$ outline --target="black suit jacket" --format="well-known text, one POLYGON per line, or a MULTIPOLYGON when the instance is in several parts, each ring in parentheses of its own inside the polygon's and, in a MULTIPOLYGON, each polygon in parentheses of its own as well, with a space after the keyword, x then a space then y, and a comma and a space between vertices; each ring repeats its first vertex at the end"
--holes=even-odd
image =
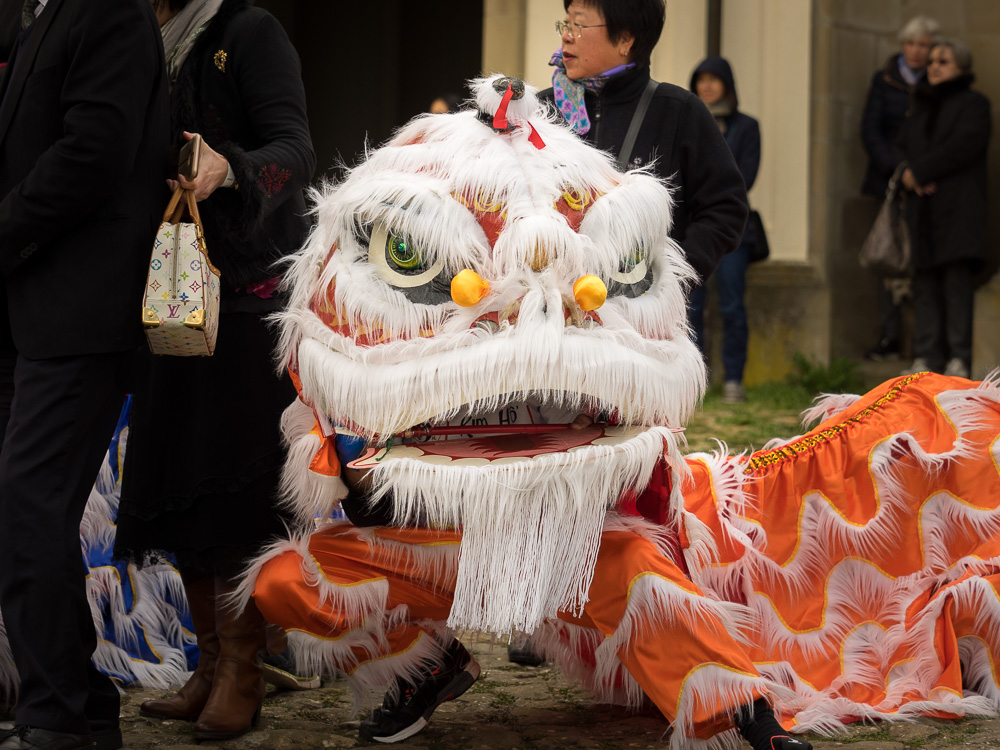
POLYGON ((124 351, 137 345, 141 331, 140 307, 146 269, 156 231, 167 198, 165 183, 169 166, 168 104, 162 41, 149 0, 50 0, 16 51, 13 67, 0 84, 0 268, 3 278, 0 303, 0 338, 10 334, 19 353, 32 359, 124 351))

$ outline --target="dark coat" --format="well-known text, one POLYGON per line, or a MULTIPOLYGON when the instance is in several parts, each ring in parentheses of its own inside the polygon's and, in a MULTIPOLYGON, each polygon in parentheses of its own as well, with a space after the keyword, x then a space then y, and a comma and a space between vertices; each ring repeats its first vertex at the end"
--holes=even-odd
POLYGON ((920 85, 915 92, 913 113, 906 121, 899 138, 899 159, 905 160, 920 185, 936 183, 936 191, 932 196, 918 197, 911 193, 907 208, 913 237, 916 269, 922 270, 962 260, 971 261, 977 270, 986 258, 987 242, 987 151, 991 130, 990 102, 986 97, 969 88, 974 76, 966 75, 933 86, 920 85))
MULTIPOLYGON (((730 150, 704 104, 690 92, 668 83, 659 83, 636 140, 630 168, 655 161, 655 172, 670 183, 675 201, 670 236, 677 241, 702 281, 712 273, 723 256, 739 246, 748 214, 745 186, 730 150)), ((589 91, 585 94, 585 104, 593 125, 584 140, 617 156, 642 93, 651 77, 647 65, 611 77, 598 96, 589 91)), ((553 90, 548 89, 540 93, 541 99, 550 103, 555 111, 553 90)))
POLYGON ((208 145, 228 159, 239 186, 238 190, 220 188, 199 205, 210 258, 220 269, 224 297, 234 289, 275 276, 274 261, 299 249, 309 229, 303 190, 311 181, 316 163, 309 131, 299 57, 278 21, 265 10, 255 8, 249 0, 227 0, 194 45, 171 91, 171 123, 176 150, 183 144, 182 130, 200 133, 208 145))
POLYGON ((888 183, 898 163, 894 150, 897 138, 906 118, 911 96, 912 87, 902 78, 898 68, 900 53, 890 56, 883 68, 874 74, 866 101, 861 126, 862 141, 869 160, 862 188, 862 194, 884 196, 888 187, 888 183))
MULTIPOLYGON (((755 182, 759 169, 761 153, 761 141, 759 124, 756 119, 738 110, 739 100, 734 78, 730 64, 724 57, 708 57, 697 66, 692 74, 689 87, 692 92, 696 92, 695 86, 698 75, 705 72, 714 74, 725 83, 728 98, 731 104, 731 111, 722 117, 725 127, 724 138, 732 153, 745 185, 745 189, 749 192, 755 182)), ((752 223, 748 223, 741 244, 752 244, 755 240, 755 231, 752 223)))
POLYGON ((0 86, 0 273, 0 338, 12 337, 18 352, 32 359, 127 351, 140 343, 142 290, 155 234, 167 197, 165 182, 169 167, 166 78, 160 34, 148 0, 52 0, 22 38, 12 67, 0 86))

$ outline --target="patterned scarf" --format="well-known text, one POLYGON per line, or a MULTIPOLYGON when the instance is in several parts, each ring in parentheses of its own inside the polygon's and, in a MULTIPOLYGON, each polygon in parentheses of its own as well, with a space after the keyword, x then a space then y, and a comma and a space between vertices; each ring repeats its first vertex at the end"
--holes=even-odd
POLYGON ((194 0, 165 24, 161 28, 168 71, 168 78, 171 89, 176 80, 180 70, 198 37, 218 11, 224 0, 194 0))
POLYGON ((561 46, 553 55, 548 64, 555 67, 552 80, 556 105, 561 115, 576 134, 583 135, 590 131, 591 124, 586 110, 584 97, 587 90, 596 94, 600 93, 609 79, 613 76, 635 67, 635 62, 617 66, 595 77, 577 80, 570 79, 566 73, 561 46))

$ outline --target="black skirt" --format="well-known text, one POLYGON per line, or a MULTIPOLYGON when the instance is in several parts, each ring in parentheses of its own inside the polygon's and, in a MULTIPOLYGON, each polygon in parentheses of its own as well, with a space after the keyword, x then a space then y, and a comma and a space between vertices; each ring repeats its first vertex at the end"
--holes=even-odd
POLYGON ((284 530, 284 517, 276 508, 276 491, 284 455, 280 434, 280 414, 297 397, 288 375, 275 373, 274 352, 277 336, 262 314, 241 312, 222 314, 216 351, 212 357, 146 356, 137 376, 122 476, 122 491, 117 523, 116 556, 140 563, 159 558, 161 552, 171 553, 190 567, 211 570, 238 564, 284 530))

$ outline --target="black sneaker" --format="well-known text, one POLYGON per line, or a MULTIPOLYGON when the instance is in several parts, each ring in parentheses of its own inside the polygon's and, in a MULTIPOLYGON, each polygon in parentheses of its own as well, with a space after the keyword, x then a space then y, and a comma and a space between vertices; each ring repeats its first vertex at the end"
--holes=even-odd
POLYGON ((397 677, 397 690, 388 692, 382 702, 360 725, 359 732, 362 738, 383 743, 396 743, 408 738, 420 731, 426 726, 431 715, 441 703, 457 698, 469 689, 480 675, 480 666, 456 638, 446 651, 444 664, 440 666, 427 665, 422 667, 420 681, 415 684, 397 677))
POLYGON ((878 362, 889 361, 898 361, 900 358, 900 351, 898 342, 891 341, 884 339, 880 339, 876 345, 865 353, 864 357, 869 360, 878 362))
POLYGON ((813 746, 809 742, 788 736, 771 737, 771 743, 773 750, 812 750, 813 746))
POLYGON ((525 666, 537 667, 542 665, 545 660, 535 649, 530 636, 521 635, 512 638, 508 646, 508 661, 525 666))

